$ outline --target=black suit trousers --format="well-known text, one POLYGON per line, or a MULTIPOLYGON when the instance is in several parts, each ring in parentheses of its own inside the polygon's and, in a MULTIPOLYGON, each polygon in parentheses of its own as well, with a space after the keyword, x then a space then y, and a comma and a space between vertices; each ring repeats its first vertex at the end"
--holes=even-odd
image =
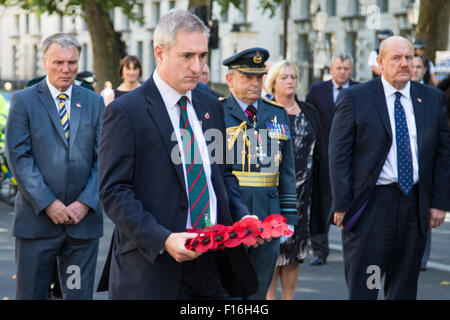
POLYGON ((342 231, 345 272, 350 299, 377 299, 382 276, 385 276, 384 289, 385 299, 402 299, 415 300, 417 295, 417 285, 420 269, 421 258, 425 249, 426 237, 420 231, 418 204, 418 185, 415 185, 408 195, 404 195, 396 184, 385 186, 376 186, 361 217, 351 232, 342 231), (378 286, 376 279, 379 274, 378 286))

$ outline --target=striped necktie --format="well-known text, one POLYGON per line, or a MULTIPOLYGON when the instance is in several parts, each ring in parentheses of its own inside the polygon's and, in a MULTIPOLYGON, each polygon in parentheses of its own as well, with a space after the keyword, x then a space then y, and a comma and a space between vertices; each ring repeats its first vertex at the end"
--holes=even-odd
POLYGON ((59 105, 59 113, 60 119, 63 129, 67 141, 69 141, 69 133, 70 127, 69 120, 69 116, 66 108, 65 103, 68 97, 68 95, 64 94, 60 94, 58 95, 59 105))
POLYGON ((191 223, 192 227, 203 228, 211 225, 210 216, 210 200, 207 182, 199 147, 187 114, 187 96, 182 96, 178 102, 180 110, 180 133, 183 145, 183 154, 185 161, 185 165, 187 178, 189 201, 191 217, 191 223))

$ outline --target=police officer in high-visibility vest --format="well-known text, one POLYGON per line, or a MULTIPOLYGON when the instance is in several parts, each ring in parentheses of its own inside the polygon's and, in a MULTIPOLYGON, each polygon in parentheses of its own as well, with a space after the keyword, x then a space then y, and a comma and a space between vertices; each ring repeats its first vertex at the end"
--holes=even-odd
MULTIPOLYGON (((250 212, 258 217, 262 221, 269 215, 278 213, 284 215, 287 219, 287 224, 292 228, 297 224, 296 209, 296 194, 293 152, 288 116, 284 108, 274 102, 260 97, 263 83, 263 76, 267 71, 265 63, 269 56, 269 52, 262 48, 250 48, 234 55, 224 60, 222 64, 230 68, 226 78, 231 93, 225 98, 218 98, 222 101, 227 129, 227 160, 233 163, 233 172, 239 181, 241 194, 250 212)), ((266 294, 272 278, 279 251, 279 239, 273 239, 256 248, 249 248, 249 253, 258 276, 259 286, 258 292, 247 298, 252 299, 266 299, 266 294)))

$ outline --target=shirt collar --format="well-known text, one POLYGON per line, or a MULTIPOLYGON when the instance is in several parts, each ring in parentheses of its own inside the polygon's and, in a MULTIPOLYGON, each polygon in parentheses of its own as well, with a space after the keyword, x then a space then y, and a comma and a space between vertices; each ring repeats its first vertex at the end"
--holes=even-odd
POLYGON ((336 83, 334 80, 335 79, 332 79, 333 87, 334 90, 336 90, 340 87, 342 87, 344 89, 348 87, 349 87, 350 83, 350 80, 348 81, 344 84, 340 86, 337 84, 336 83))
POLYGON ((65 91, 61 92, 53 86, 50 82, 48 78, 48 76, 46 76, 46 82, 50 92, 53 99, 56 100, 59 94, 63 93, 67 95, 68 96, 68 100, 70 100, 73 85, 69 85, 71 86, 65 91))
POLYGON ((381 77, 382 84, 384 89, 385 95, 386 98, 390 97, 390 96, 395 94, 395 92, 399 91, 402 95, 404 97, 408 99, 410 99, 410 81, 408 81, 404 88, 403 88, 399 90, 394 87, 385 79, 383 75, 381 77))
MULTIPOLYGON (((245 111, 249 105, 249 104, 246 103, 240 100, 234 96, 233 96, 243 111, 245 112, 245 111)), ((258 111, 258 100, 251 104, 257 109, 258 111)))
MULTIPOLYGON (((182 95, 165 82, 159 75, 157 69, 156 69, 153 74, 153 79, 156 85, 167 108, 172 108, 176 106, 177 106, 178 102, 183 95, 182 95)), ((188 100, 192 105, 192 91, 188 91, 184 96, 187 96, 188 100)))

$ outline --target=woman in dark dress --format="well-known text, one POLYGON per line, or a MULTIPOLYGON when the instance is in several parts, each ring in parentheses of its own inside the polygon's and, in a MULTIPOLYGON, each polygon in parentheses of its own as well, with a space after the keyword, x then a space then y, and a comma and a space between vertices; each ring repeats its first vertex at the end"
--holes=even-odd
POLYGON ((295 93, 298 86, 298 72, 295 65, 284 60, 272 65, 266 80, 266 87, 274 96, 274 100, 285 107, 290 119, 290 134, 292 138, 295 164, 297 200, 297 223, 296 227, 290 226, 294 232, 292 236, 280 239, 280 252, 271 285, 268 290, 267 299, 275 299, 278 279, 280 278, 282 290, 282 300, 294 299, 300 265, 304 260, 308 251, 308 240, 310 236, 324 231, 326 226, 330 200, 327 164, 326 156, 323 156, 320 147, 321 139, 318 114, 314 107, 297 99, 295 93))
POLYGON ((116 98, 126 93, 135 89, 140 86, 139 80, 142 75, 142 69, 140 61, 137 56, 129 55, 123 58, 120 64, 118 71, 119 77, 124 80, 117 88, 113 90, 113 93, 108 95, 105 99, 105 105, 107 105, 116 98))

